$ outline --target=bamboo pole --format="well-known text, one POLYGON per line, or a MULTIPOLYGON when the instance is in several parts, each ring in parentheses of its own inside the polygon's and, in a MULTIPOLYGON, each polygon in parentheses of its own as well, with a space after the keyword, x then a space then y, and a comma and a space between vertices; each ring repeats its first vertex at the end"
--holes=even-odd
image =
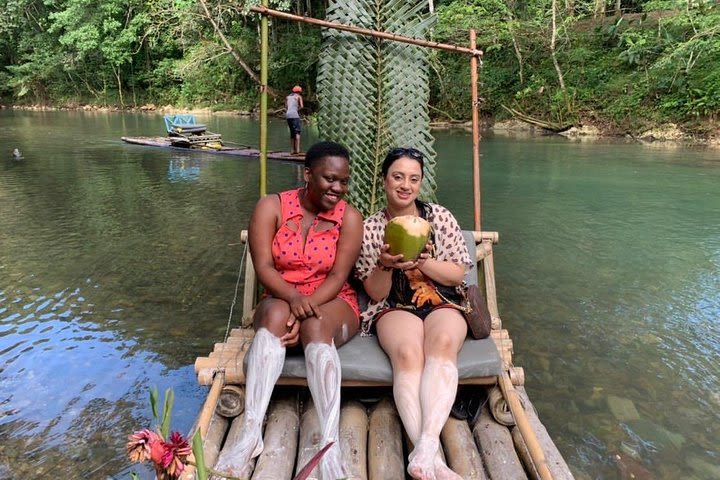
POLYGON ((520 401, 518 394, 515 390, 507 371, 503 371, 503 373, 498 377, 500 386, 503 392, 505 398, 527 447, 536 469, 542 480, 553 480, 553 476, 549 469, 543 450, 531 425, 520 401))
POLYGON ((541 480, 533 462, 526 444, 518 428, 513 426, 510 430, 515 449, 526 470, 530 480, 541 480))
MULTIPOLYGON (((322 436, 321 428, 316 409, 312 400, 309 399, 300 419, 300 424, 297 453, 297 458, 295 475, 297 475, 300 471, 324 445, 320 444, 322 436)), ((320 468, 316 467, 307 478, 307 480, 318 480, 320 475, 320 468)))
POLYGON ((549 470, 552 474, 555 480, 573 480, 573 475, 564 459, 548 433, 544 425, 542 424, 523 387, 516 387, 517 394, 526 408, 527 416, 530 423, 545 454, 549 470))
POLYGON ((367 465, 368 415, 365 407, 359 402, 355 400, 351 400, 344 403, 341 409, 339 425, 339 441, 343 459, 348 470, 348 479, 357 480, 368 480, 367 465))
POLYGON ((485 240, 489 241, 493 244, 497 244, 499 240, 499 236, 498 232, 487 231, 483 232, 477 230, 472 232, 474 240, 476 244, 483 242, 485 240))
POLYGON ((444 426, 441 433, 441 441, 447 453, 446 457, 448 466, 465 480, 488 480, 484 470, 481 456, 473 439, 473 436, 467 421, 457 419, 450 417, 444 426))
MULTIPOLYGON (((244 413, 233 419, 228 430, 226 438, 218 458, 221 456, 224 457, 228 455, 232 455, 233 450, 237 447, 237 444, 241 442, 242 436, 242 428, 244 417, 244 413)), ((253 472, 256 462, 256 458, 251 458, 248 463, 249 471, 253 472)))
POLYGON ((299 424, 299 417, 297 399, 293 396, 288 396, 274 401, 270 405, 264 437, 264 449, 257 461, 255 470, 252 477, 253 480, 274 480, 291 478, 297 452, 299 424))
POLYGON ((333 29, 395 41, 414 45, 476 56, 482 56, 483 52, 477 49, 464 47, 408 37, 400 35, 379 31, 323 20, 317 19, 310 17, 292 14, 267 8, 267 2, 263 1, 262 6, 252 6, 250 10, 263 16, 263 18, 267 15, 287 20, 300 22, 333 29))
MULTIPOLYGON (((224 373, 218 372, 214 377, 211 388, 200 412, 196 425, 192 430, 188 438, 192 438, 195 431, 199 431, 203 440, 206 438, 209 425, 214 413, 224 382, 224 373)), ((195 467, 189 464, 183 473, 184 478, 188 478, 195 473, 195 467)), ((194 456, 191 452, 189 460, 194 462, 194 456)))
POLYGON ((245 388, 237 385, 225 385, 221 392, 216 410, 218 414, 228 418, 233 418, 243 413, 245 405, 245 388))
MULTIPOLYGON (((261 18, 261 51, 260 59, 261 63, 260 86, 260 126, 259 131, 260 163, 259 194, 261 198, 266 194, 267 160, 267 124, 268 112, 267 104, 268 60, 268 19, 264 14, 261 18)), ((268 0, 262 0, 262 6, 267 8, 268 0)))
POLYGON ((370 415, 367 453, 368 457, 368 480, 399 479, 405 477, 404 472, 405 468, 402 445, 402 428, 398 413, 392 401, 385 397, 375 406, 370 415))
MULTIPOLYGON (((473 180, 474 218, 474 230, 481 231, 481 197, 479 147, 479 134, 478 101, 477 76, 478 56, 472 55, 470 59, 471 92, 472 104, 472 132, 473 138, 472 142, 473 180)), ((476 31, 470 28, 470 50, 476 50, 476 31)))
POLYGON ((207 436, 204 440, 204 444, 203 446, 205 463, 207 467, 214 466, 217 459, 224 439, 230 423, 228 419, 217 414, 214 414, 208 430, 207 436))
POLYGON ((527 476, 519 458, 513 447, 510 431, 504 426, 496 422, 485 405, 473 429, 473 435, 489 477, 495 479, 527 480, 527 476))

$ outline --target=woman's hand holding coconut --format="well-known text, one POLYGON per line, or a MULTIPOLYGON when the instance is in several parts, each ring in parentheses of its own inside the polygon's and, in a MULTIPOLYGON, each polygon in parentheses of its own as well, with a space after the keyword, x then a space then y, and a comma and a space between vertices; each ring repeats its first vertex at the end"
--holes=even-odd
POLYGON ((381 248, 381 253, 378 262, 378 266, 383 270, 389 271, 393 269, 408 270, 421 267, 430 256, 429 252, 431 248, 431 244, 427 243, 422 253, 416 258, 414 260, 406 261, 404 255, 402 254, 393 255, 389 253, 390 245, 385 243, 381 248))
POLYGON ((449 308, 448 298, 463 279, 466 268, 472 265, 460 228, 452 214, 441 205, 425 203, 417 200, 423 177, 424 158, 421 152, 407 147, 390 150, 382 165, 383 184, 387 201, 387 208, 365 219, 362 251, 355 266, 356 272, 372 302, 362 315, 364 332, 375 325, 379 343, 389 356, 393 369, 393 394, 404 428, 415 447, 409 456, 408 471, 413 478, 424 480, 446 479, 457 480, 461 478, 445 464, 439 452, 439 436, 454 401, 458 382, 457 355, 467 334, 466 321, 457 309, 449 308))

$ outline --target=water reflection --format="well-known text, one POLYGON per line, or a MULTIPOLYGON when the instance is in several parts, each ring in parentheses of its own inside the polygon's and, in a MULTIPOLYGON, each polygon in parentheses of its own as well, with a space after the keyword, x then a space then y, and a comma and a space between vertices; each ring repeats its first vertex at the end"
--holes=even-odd
POLYGON ((187 155, 173 154, 169 161, 167 177, 170 182, 193 182, 199 180, 202 166, 203 166, 203 160, 188 154, 187 155))
MULTIPOLYGON (((0 478, 51 477, 60 470, 64 478, 128 477, 130 469, 123 450, 126 434, 151 424, 147 395, 149 386, 173 387, 177 396, 172 428, 187 432, 207 391, 196 384, 192 364, 196 356, 206 355, 224 334, 241 252, 238 237, 257 198, 258 160, 228 158, 125 145, 118 140, 121 135, 147 135, 161 125, 161 116, 0 111, 0 127, 24 153, 25 161, 0 165, 0 478)), ((587 144, 547 138, 528 141, 495 139, 482 142, 484 229, 501 232, 495 256, 500 313, 515 342, 515 362, 526 369, 528 392, 556 443, 580 478, 618 479, 623 471, 649 471, 654 478, 719 479, 720 407, 720 371, 715 360, 720 352, 720 199, 717 195, 720 167, 710 152, 692 149, 648 151, 631 144, 587 144)), ((469 139, 466 133, 438 132, 438 199, 454 211, 466 229, 472 222, 472 199, 467 172, 469 139)), ((225 136, 253 144, 258 124, 248 119, 214 117, 200 120, 225 136)), ((268 163, 269 192, 302 184, 302 166, 278 162, 268 163)), ((287 142, 285 124, 271 124, 270 149, 283 149, 287 142)))

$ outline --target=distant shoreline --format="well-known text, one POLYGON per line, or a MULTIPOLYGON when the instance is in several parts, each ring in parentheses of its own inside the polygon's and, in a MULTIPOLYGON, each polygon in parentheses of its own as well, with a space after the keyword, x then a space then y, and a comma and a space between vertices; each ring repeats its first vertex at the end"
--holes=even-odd
MULTIPOLYGON (((563 136, 571 140, 586 141, 609 139, 624 140, 648 145, 663 146, 701 146, 720 148, 720 127, 711 122, 707 127, 715 127, 714 133, 703 135, 684 132, 676 124, 665 124, 645 131, 620 133, 589 124, 574 127, 565 132, 554 134, 563 136)), ((158 106, 151 104, 135 107, 98 106, 88 105, 53 106, 37 105, 0 105, 0 109, 31 111, 77 111, 111 113, 138 113, 161 114, 172 113, 248 117, 257 117, 258 111, 226 110, 213 110, 207 107, 201 108, 185 108, 168 105, 158 106)), ((482 132, 492 132, 494 136, 527 137, 554 135, 547 131, 515 119, 495 121, 489 118, 482 118, 480 127, 482 132)), ((431 121, 430 126, 433 130, 457 129, 472 132, 471 121, 431 121)), ((283 110, 272 110, 270 116, 280 116, 283 110)))

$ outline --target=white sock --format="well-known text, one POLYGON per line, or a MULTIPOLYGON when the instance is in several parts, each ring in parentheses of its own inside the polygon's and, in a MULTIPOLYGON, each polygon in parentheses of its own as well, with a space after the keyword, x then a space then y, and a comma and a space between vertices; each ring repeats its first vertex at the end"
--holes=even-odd
POLYGON ((393 377, 393 394, 398 412, 402 421, 404 427, 411 441, 416 444, 420 436, 422 417, 419 395, 420 390, 421 372, 409 371, 395 371, 393 377))
POLYGON ((313 342, 305 346, 305 356, 308 384, 318 416, 322 433, 321 448, 334 440, 334 445, 325 453, 320 464, 321 480, 334 480, 347 477, 343 463, 339 443, 340 384, 341 380, 341 370, 340 361, 334 344, 313 342))
POLYGON ((262 437, 262 425, 275 383, 279 377, 284 363, 286 348, 281 344, 280 339, 264 328, 260 328, 256 333, 248 354, 245 400, 245 409, 240 441, 229 450, 223 449, 214 469, 220 472, 243 478, 249 478, 250 460, 260 454, 264 447, 262 437))
POLYGON ((435 479, 435 465, 439 447, 439 436, 442 428, 447 420, 456 395, 458 379, 458 369, 452 361, 433 357, 427 357, 421 380, 420 393, 420 402, 423 415, 420 437, 409 457, 408 471, 414 478, 435 479))

